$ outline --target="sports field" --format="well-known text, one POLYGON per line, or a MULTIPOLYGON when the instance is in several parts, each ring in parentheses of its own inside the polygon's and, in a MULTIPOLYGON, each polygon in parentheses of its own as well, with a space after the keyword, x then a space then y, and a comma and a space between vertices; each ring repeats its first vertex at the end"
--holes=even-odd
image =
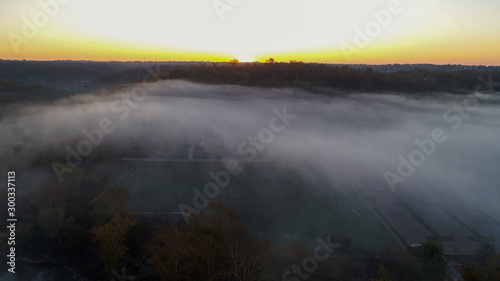
MULTIPOLYGON (((326 180, 325 176, 305 166, 298 167, 291 165, 271 165, 244 166, 240 175, 230 177, 230 183, 212 200, 220 199, 228 206, 237 211, 242 217, 244 225, 255 234, 274 242, 283 242, 290 239, 298 239, 311 247, 315 246, 316 238, 331 234, 335 237, 346 236, 350 238, 355 246, 364 250, 378 250, 383 242, 391 240, 391 236, 355 191, 340 176, 336 184, 326 180)), ((178 204, 183 203, 193 207, 194 187, 202 191, 205 185, 214 181, 208 174, 225 169, 220 165, 209 163, 188 163, 174 164, 134 162, 123 162, 131 168, 113 178, 120 179, 113 185, 127 187, 131 197, 128 210, 133 213, 169 215, 172 220, 180 220, 178 204)))

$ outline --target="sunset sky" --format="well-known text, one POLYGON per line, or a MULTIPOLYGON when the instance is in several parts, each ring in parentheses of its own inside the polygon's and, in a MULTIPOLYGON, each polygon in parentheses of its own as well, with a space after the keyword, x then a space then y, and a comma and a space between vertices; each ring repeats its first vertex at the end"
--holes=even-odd
POLYGON ((0 0, 0 59, 61 60, 67 59, 76 60, 225 61, 235 58, 244 61, 264 60, 271 57, 278 61, 294 60, 307 62, 384 64, 389 63, 418 63, 488 65, 500 65, 500 0, 399 0, 359 0, 353 1, 313 0, 157 0, 128 1, 124 0, 48 0, 28 1, 0 0))

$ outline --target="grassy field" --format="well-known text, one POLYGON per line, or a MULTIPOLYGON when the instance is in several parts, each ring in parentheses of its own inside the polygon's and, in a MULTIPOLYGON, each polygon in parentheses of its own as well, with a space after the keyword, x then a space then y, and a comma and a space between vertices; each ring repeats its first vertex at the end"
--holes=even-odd
MULTIPOLYGON (((268 167, 244 167, 241 174, 231 177, 229 185, 220 191, 219 195, 212 200, 220 199, 228 206, 236 210, 242 217, 244 225, 252 232, 273 242, 285 242, 285 235, 298 235, 300 240, 311 247, 315 246, 317 237, 325 237, 331 233, 334 237, 345 236, 350 237, 356 247, 365 250, 378 250, 383 242, 391 240, 390 236, 368 209, 356 192, 340 181, 334 183, 326 180, 324 176, 309 169, 299 169, 287 167, 266 166, 268 167)), ((131 198, 128 209, 132 212, 179 212, 178 205, 184 203, 193 207, 194 188, 201 190, 208 183, 213 181, 208 174, 212 171, 216 173, 223 167, 204 165, 181 166, 149 165, 131 163, 131 169, 114 185, 128 187, 131 198)))

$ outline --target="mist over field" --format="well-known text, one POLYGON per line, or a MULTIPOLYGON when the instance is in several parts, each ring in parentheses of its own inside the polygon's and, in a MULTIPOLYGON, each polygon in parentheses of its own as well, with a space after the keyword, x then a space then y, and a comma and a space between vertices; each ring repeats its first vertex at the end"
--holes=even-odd
MULTIPOLYGON (((270 89, 223 85, 207 85, 175 80, 139 85, 113 91, 106 91, 77 95, 45 104, 15 104, 1 120, 2 133, 1 144, 4 169, 20 166, 29 167, 33 161, 38 161, 40 151, 49 147, 58 156, 51 163, 77 166, 99 153, 99 148, 106 148, 108 152, 117 152, 122 157, 139 157, 143 159, 235 159, 242 163, 258 161, 291 161, 305 182, 311 182, 315 176, 300 167, 305 165, 325 174, 328 181, 326 188, 348 189, 347 183, 355 184, 362 193, 376 197, 382 213, 384 208, 403 198, 415 204, 448 204, 451 209, 474 208, 497 219, 500 209, 496 203, 500 198, 499 182, 500 146, 498 139, 500 124, 500 99, 497 95, 478 93, 459 95, 440 93, 417 95, 394 93, 379 94, 371 93, 312 93, 296 88, 270 89), (89 155, 80 155, 80 162, 74 159, 81 143, 87 143, 79 149, 89 155), (269 130, 270 122, 281 130, 269 130), (87 151, 90 143, 92 152, 87 151)), ((38 179, 57 181, 57 175, 48 164, 41 168, 31 168, 30 190, 41 187, 38 179)), ((480 233, 485 236, 499 236, 498 226, 484 221, 480 233)), ((448 246, 444 243, 445 249, 450 253, 457 244, 448 246)), ((472 245, 463 251, 473 251, 472 245)))
POLYGON ((1 119, 2 132, 1 147, 7 151, 18 143, 28 147, 67 139, 86 140, 83 130, 89 132, 99 128, 100 121, 104 118, 111 120, 112 133, 103 133, 103 144, 112 144, 117 150, 140 146, 144 156, 162 158, 185 158, 181 155, 171 155, 175 145, 197 145, 204 142, 206 147, 212 148, 215 158, 242 158, 242 154, 238 152, 238 145, 268 126, 275 109, 296 115, 282 132, 276 133, 264 150, 258 151, 257 158, 287 159, 325 161, 324 169, 328 171, 330 162, 359 168, 358 178, 367 170, 382 174, 387 170, 395 172, 399 163, 398 155, 408 159, 410 153, 418 147, 414 141, 430 138, 434 128, 442 129, 447 137, 445 142, 437 145, 435 150, 407 181, 417 183, 421 180, 431 180, 458 191, 477 190, 493 186, 500 179, 495 168, 499 161, 498 129, 500 125, 499 100, 497 96, 478 93, 467 96, 441 93, 416 97, 404 94, 380 94, 362 93, 340 94, 333 98, 296 89, 268 89, 196 84, 182 81, 168 81, 139 88, 123 89, 114 93, 104 92, 75 96, 48 104, 17 105, 1 119), (463 105, 466 100, 477 96, 479 104, 469 113, 463 105), (137 99, 130 94, 136 90, 137 99))

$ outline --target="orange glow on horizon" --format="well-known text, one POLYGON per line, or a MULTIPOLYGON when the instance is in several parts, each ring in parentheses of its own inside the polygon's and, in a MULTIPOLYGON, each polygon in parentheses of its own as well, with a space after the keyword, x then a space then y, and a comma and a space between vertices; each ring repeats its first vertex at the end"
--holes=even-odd
MULTIPOLYGON (((206 52, 168 48, 154 48, 137 44, 129 44, 114 42, 108 43, 78 40, 65 41, 57 40, 59 42, 31 42, 37 47, 24 50, 18 54, 11 52, 4 52, 0 53, 2 59, 31 60, 82 60, 105 61, 205 61, 222 62, 237 59, 241 62, 250 62, 257 61, 262 62, 271 57, 278 62, 286 62, 293 61, 342 64, 395 64, 416 63, 482 65, 500 65, 500 56, 496 46, 500 46, 500 41, 493 44, 462 44, 460 48, 448 48, 448 46, 459 43, 455 42, 427 45, 410 42, 398 42, 390 44, 370 46, 350 55, 350 61, 342 48, 337 47, 274 53, 268 53, 254 56, 243 54, 239 55, 210 52, 206 52)), ((2 50, 8 50, 10 46, 0 46, 2 50)))
POLYGON ((366 26, 374 20, 371 12, 387 8, 387 0, 359 0, 366 6, 335 2, 309 4, 296 0, 289 0, 290 12, 282 14, 271 13, 261 6, 279 8, 280 4, 257 0, 238 6, 221 21, 212 6, 197 0, 192 3, 182 2, 173 4, 168 1, 158 3, 150 0, 152 5, 140 5, 135 2, 113 0, 103 3, 93 0, 82 2, 71 2, 60 6, 59 12, 44 26, 39 28, 33 37, 25 38, 16 51, 11 44, 8 34, 23 35, 23 18, 32 19, 33 12, 40 10, 36 0, 28 0, 22 3, 4 3, 4 9, 0 9, 0 31, 5 35, 0 40, 0 59, 124 61, 206 61, 221 62, 237 59, 242 62, 263 61, 272 57, 278 62, 296 61, 341 64, 395 64, 418 63, 478 65, 500 65, 500 19, 495 13, 500 7, 500 2, 492 1, 474 11, 470 8, 478 6, 461 0, 460 5, 450 7, 439 0, 424 0, 417 2, 402 0, 403 13, 392 16, 392 21, 386 26, 364 46, 356 45, 357 30, 366 30, 366 26), (357 49, 346 51, 346 45, 357 49), (116 5, 125 6, 118 12, 116 5), (192 7, 198 1, 201 6, 192 7))

